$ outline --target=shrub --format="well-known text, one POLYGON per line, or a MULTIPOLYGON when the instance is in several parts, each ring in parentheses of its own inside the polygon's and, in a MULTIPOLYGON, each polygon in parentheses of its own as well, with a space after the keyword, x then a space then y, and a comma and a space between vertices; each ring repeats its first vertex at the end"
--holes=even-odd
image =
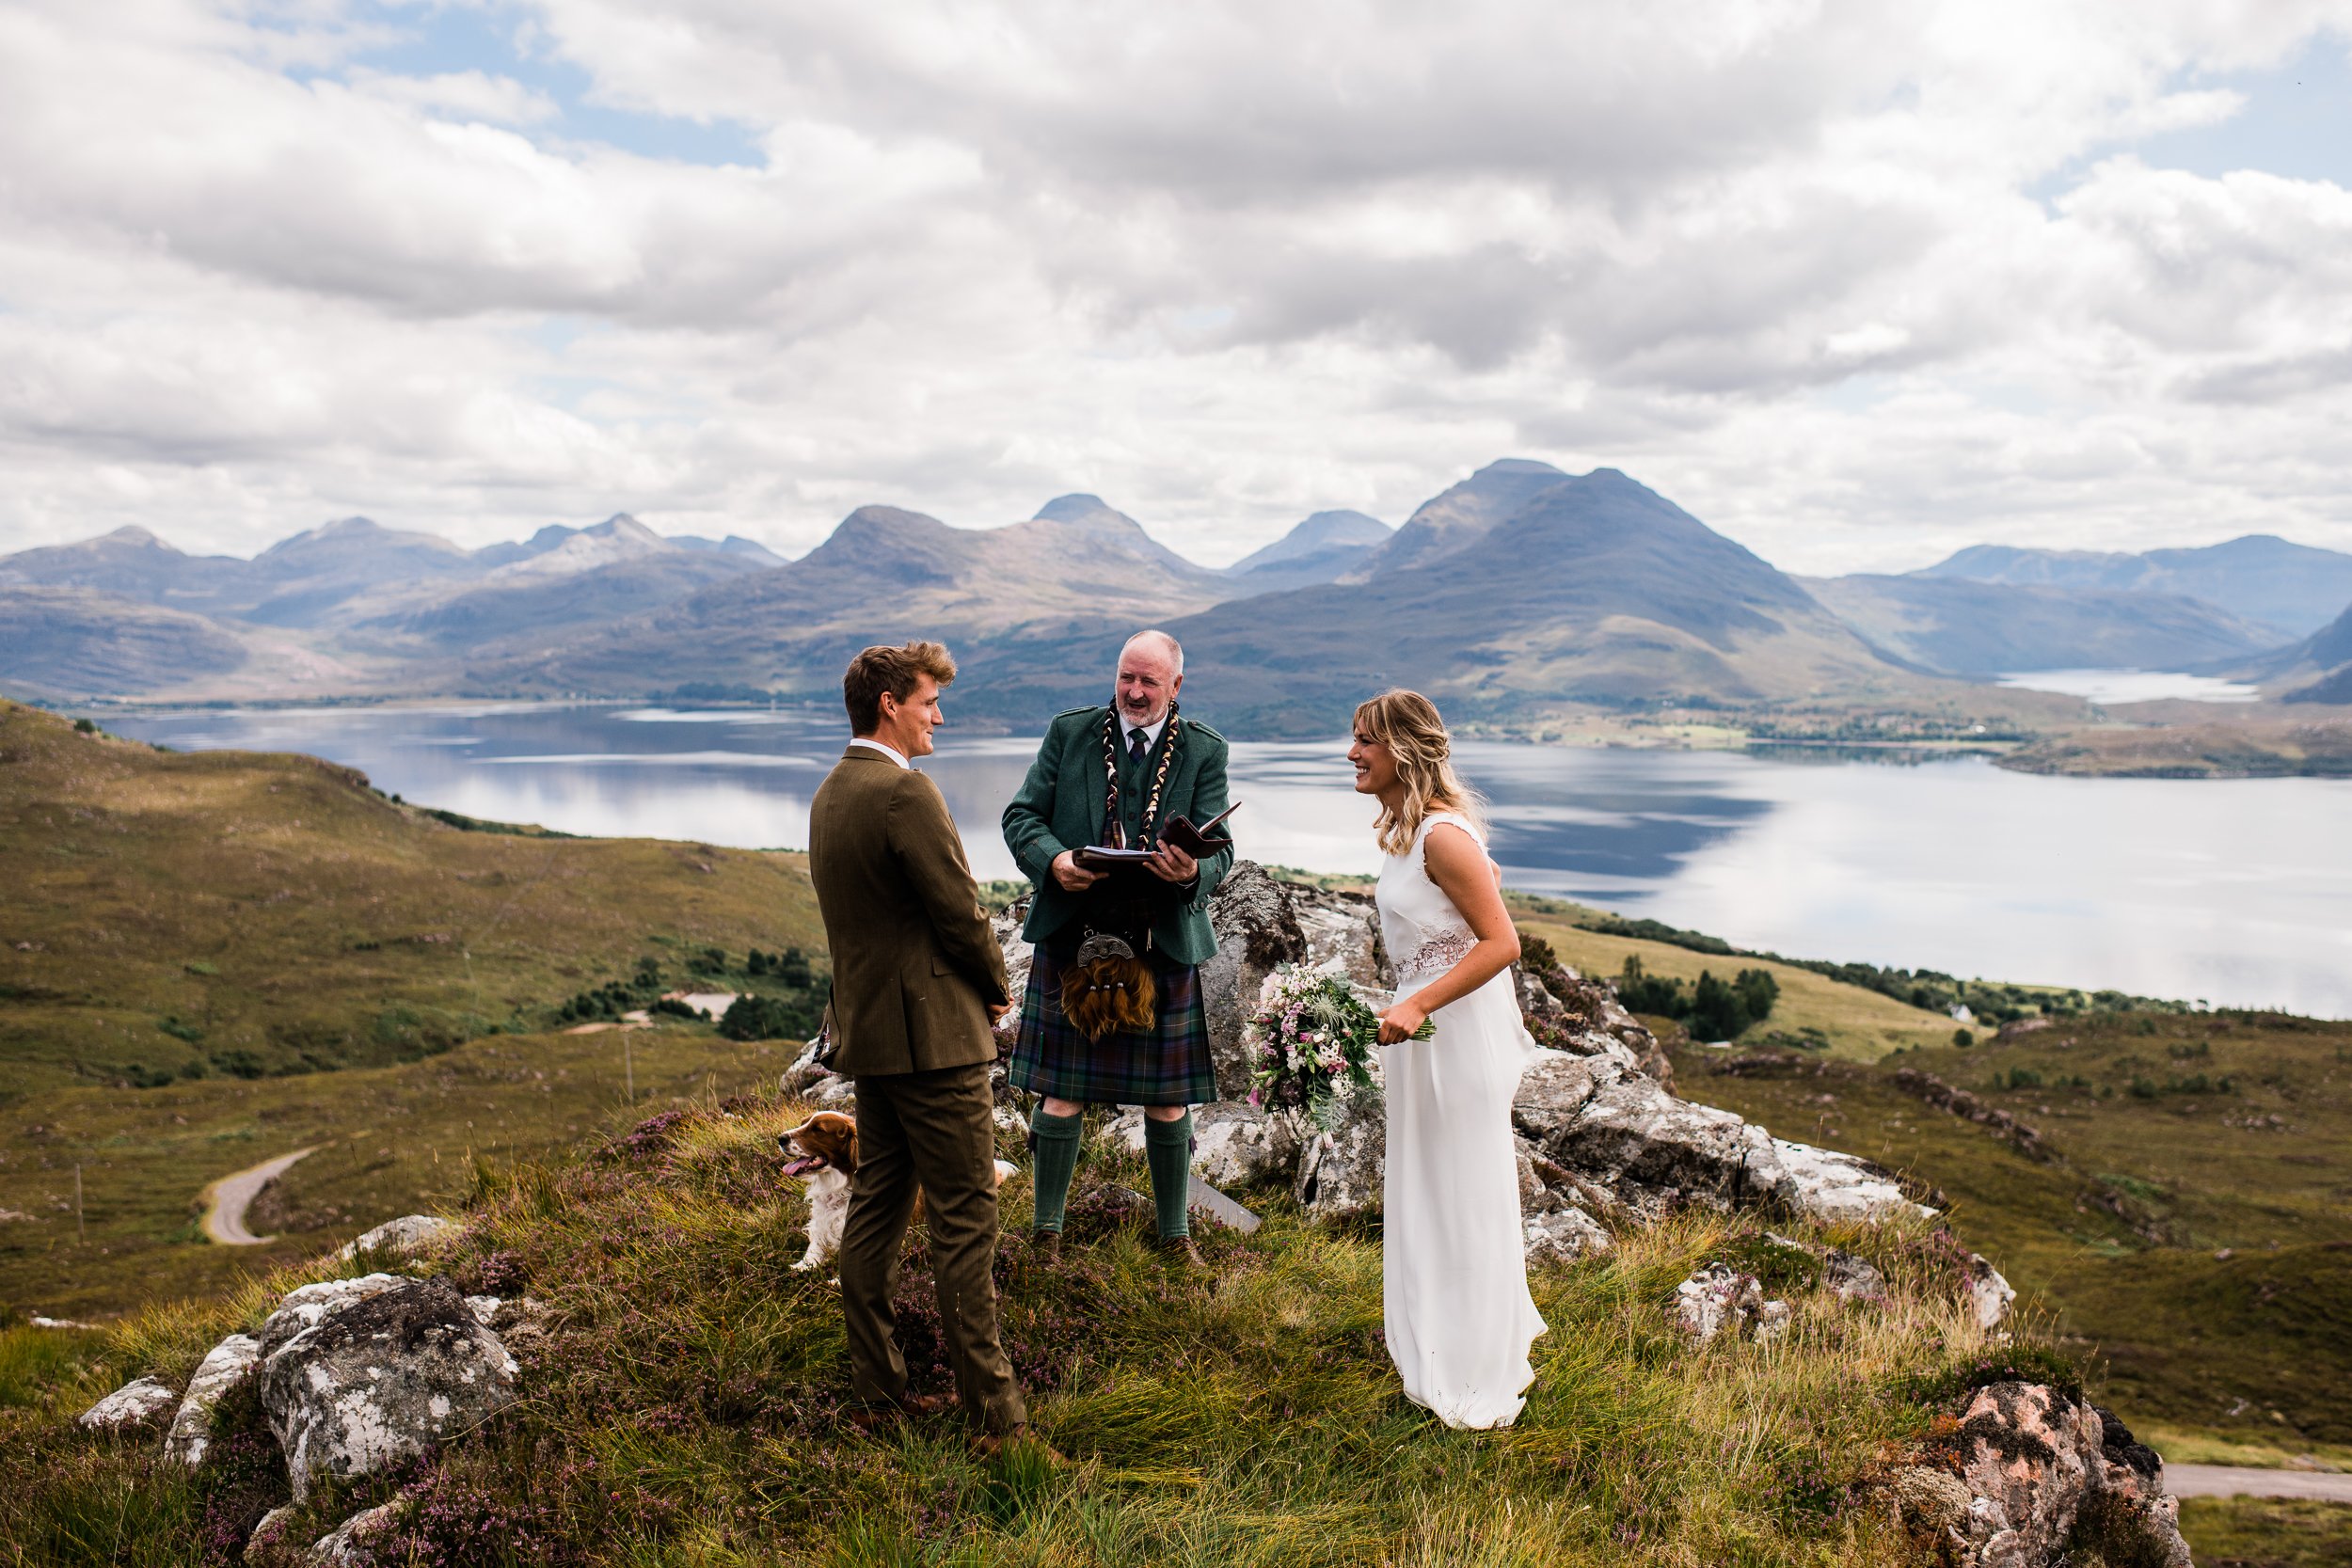
POLYGON ((719 1032, 725 1037, 738 1040, 807 1038, 815 1033, 822 1019, 822 1004, 813 993, 804 991, 794 996, 762 996, 748 994, 738 997, 719 1022, 719 1032))

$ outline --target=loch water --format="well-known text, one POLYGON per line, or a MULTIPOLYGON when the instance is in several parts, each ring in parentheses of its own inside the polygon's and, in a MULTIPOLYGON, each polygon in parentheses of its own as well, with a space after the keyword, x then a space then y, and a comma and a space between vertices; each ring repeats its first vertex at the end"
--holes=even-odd
MULTIPOLYGON (((1576 749, 1494 742, 1462 745, 1458 765, 1490 802, 1494 851, 1510 885, 1713 933, 1747 947, 1818 958, 2352 1017, 2352 780, 2082 780, 2006 772, 1982 756, 1773 750, 1740 752, 1576 749)), ((585 834, 643 835, 757 848, 805 845, 808 798, 839 754, 844 732, 837 713, 526 704, 355 706, 107 715, 109 730, 177 748, 308 752, 361 769, 384 791, 469 816, 585 834)), ((1343 738, 1323 743, 1236 743, 1231 768, 1240 851, 1266 863, 1329 872, 1376 871, 1369 801, 1352 791, 1343 738)), ((925 767, 951 802, 978 877, 1014 877, 997 818, 1034 754, 1035 737, 963 736, 950 725, 925 767)))

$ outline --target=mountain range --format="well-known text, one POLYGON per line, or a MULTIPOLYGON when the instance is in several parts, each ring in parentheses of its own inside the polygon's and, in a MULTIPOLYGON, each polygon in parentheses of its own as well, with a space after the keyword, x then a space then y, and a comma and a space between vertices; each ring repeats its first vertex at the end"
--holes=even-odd
POLYGON ((0 683, 31 696, 600 695, 830 695, 842 661, 865 643, 927 634, 946 640, 976 676, 958 694, 961 708, 1015 722, 1049 705, 1092 700, 1119 641, 1136 625, 1163 624, 1184 642, 1195 689, 1215 689, 1219 715, 1246 734, 1327 730, 1363 692, 1391 683, 1421 686, 1466 715, 1513 721, 1552 707, 1846 705, 1948 708, 1970 681, 2010 671, 2080 666, 2242 670, 2273 687, 2339 702, 2319 594, 2352 604, 2352 557, 2257 536, 2201 549, 2111 557, 1983 546, 1908 576, 1791 578, 1615 468, 1577 475, 1528 459, 1501 459, 1429 499, 1398 529, 1357 511, 1317 511, 1267 546, 1221 570, 1190 561, 1095 495, 1066 494, 1008 527, 968 530, 897 506, 860 506, 809 554, 788 562, 750 540, 664 537, 628 515, 476 549, 354 517, 295 534, 249 560, 183 554, 141 528, 0 558, 0 683))
POLYGON ((2209 546, 2158 549, 2140 553, 2110 553, 1985 546, 1967 547, 1913 577, 2051 588, 2174 595, 2199 600, 2271 632, 2273 642, 2288 641, 2318 629, 2352 604, 2352 555, 2298 545, 2269 535, 2248 535, 2209 546))

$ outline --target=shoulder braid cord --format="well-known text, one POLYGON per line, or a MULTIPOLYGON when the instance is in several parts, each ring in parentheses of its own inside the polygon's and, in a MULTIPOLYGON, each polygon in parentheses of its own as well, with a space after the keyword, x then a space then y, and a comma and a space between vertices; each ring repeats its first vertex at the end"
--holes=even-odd
MULTIPOLYGON (((1063 982, 1061 1000, 1065 1016, 1093 1043, 1118 1032, 1146 1032, 1156 1024, 1157 990, 1152 970, 1128 942, 1110 933, 1089 932, 1063 982)), ((1121 728, 1115 705, 1105 717, 1103 735, 1106 784, 1104 844, 1125 848, 1125 831, 1120 812, 1118 738, 1121 728)), ((1137 832, 1141 846, 1153 845, 1181 718, 1172 703, 1137 832)))

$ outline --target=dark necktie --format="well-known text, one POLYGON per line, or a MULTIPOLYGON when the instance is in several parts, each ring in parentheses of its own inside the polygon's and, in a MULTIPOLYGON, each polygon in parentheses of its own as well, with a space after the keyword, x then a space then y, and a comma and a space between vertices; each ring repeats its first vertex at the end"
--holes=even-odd
POLYGON ((1130 745, 1127 754, 1132 762, 1140 765, 1146 756, 1146 730, 1138 726, 1130 729, 1130 745))

